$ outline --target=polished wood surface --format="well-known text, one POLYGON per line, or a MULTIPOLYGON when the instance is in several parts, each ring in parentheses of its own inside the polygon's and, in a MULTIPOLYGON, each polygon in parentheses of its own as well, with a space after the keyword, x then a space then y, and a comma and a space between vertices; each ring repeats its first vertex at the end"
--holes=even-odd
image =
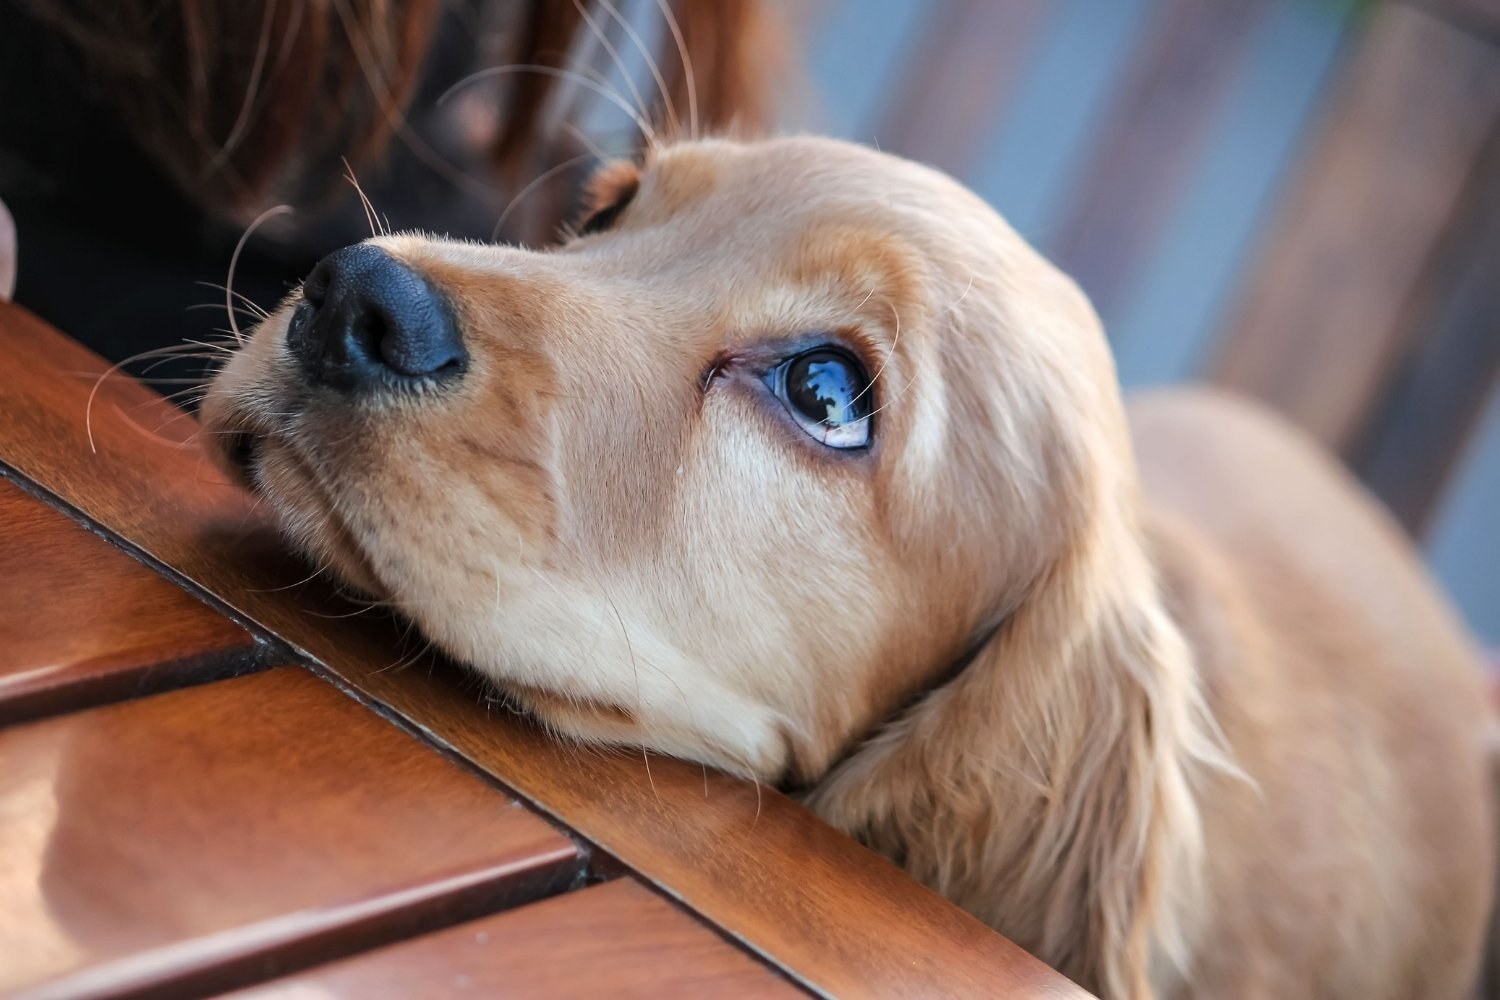
POLYGON ((789 981, 633 879, 619 879, 302 973, 232 995, 238 1000, 301 1000, 306 997, 387 1000, 449 996, 503 996, 512 1000, 560 1000, 608 996, 620 1000, 689 997, 730 997, 740 1000, 807 995, 789 981))
POLYGON ((527 901, 569 884, 584 862, 575 843, 476 776, 299 666, 283 668, 0 730, 0 988, 29 996, 175 995, 241 984, 511 903, 527 901))
POLYGON ((267 537, 246 496, 215 481, 190 441, 193 427, 147 390, 127 380, 109 380, 97 394, 91 450, 85 428, 85 406, 92 379, 67 374, 102 370, 102 362, 20 309, 0 307, 0 354, 11 360, 0 372, 0 460, 53 492, 306 654, 313 663, 456 752, 805 985, 839 996, 1075 996, 1083 992, 1028 954, 782 796, 679 761, 583 751, 548 738, 524 720, 485 704, 472 681, 451 668, 419 662, 402 669, 397 627, 369 616, 316 617, 316 584, 278 591, 307 574, 267 556, 280 548, 267 537))
POLYGON ((247 631, 105 541, 10 483, 0 482, 0 679, 0 724, 238 672, 254 666, 255 645, 247 631))

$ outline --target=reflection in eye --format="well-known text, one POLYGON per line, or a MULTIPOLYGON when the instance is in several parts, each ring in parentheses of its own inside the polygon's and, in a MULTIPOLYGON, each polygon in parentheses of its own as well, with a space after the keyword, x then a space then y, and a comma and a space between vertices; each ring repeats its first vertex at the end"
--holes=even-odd
POLYGON ((767 382, 808 434, 828 446, 840 449, 855 449, 864 447, 869 443, 872 402, 869 380, 862 365, 850 354, 840 348, 820 347, 789 359, 770 373, 767 382))

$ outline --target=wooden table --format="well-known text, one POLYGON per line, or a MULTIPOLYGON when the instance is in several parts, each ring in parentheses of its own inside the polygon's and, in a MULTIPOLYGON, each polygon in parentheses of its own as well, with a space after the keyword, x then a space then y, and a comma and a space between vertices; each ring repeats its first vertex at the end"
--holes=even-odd
POLYGON ((0 996, 191 996, 237 989, 252 997, 785 995, 1059 997, 1084 995, 1053 971, 779 794, 666 758, 582 750, 556 742, 482 694, 459 669, 422 657, 393 621, 354 614, 285 557, 249 497, 223 484, 193 445, 194 422, 130 378, 110 377, 87 404, 105 364, 17 307, 0 306, 0 996))

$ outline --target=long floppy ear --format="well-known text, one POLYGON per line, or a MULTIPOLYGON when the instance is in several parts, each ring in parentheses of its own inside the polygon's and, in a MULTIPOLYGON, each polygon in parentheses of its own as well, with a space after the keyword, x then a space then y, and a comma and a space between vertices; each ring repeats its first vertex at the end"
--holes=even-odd
POLYGON ((1160 589, 1132 514, 1099 519, 1056 560, 960 675, 919 702, 833 770, 807 797, 813 809, 1089 988, 1111 997, 1150 997, 1153 971, 1162 960, 1186 966, 1181 916, 1194 904, 1203 845, 1194 785, 1203 767, 1228 767, 1201 697, 1189 647, 1163 606, 1160 589))

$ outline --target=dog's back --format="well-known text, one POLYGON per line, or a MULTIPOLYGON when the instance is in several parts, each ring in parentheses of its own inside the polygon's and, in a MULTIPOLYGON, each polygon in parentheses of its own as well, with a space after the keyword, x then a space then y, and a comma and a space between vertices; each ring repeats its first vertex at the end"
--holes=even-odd
POLYGON ((1491 900, 1493 836, 1485 751, 1488 717, 1479 661, 1407 539, 1346 473, 1289 427, 1248 404, 1205 391, 1151 394, 1132 402, 1131 419, 1153 535, 1171 604, 1196 651, 1206 690, 1234 757, 1254 783, 1223 781, 1203 791, 1210 882, 1192 995, 1360 997, 1461 997, 1475 975, 1491 900))

